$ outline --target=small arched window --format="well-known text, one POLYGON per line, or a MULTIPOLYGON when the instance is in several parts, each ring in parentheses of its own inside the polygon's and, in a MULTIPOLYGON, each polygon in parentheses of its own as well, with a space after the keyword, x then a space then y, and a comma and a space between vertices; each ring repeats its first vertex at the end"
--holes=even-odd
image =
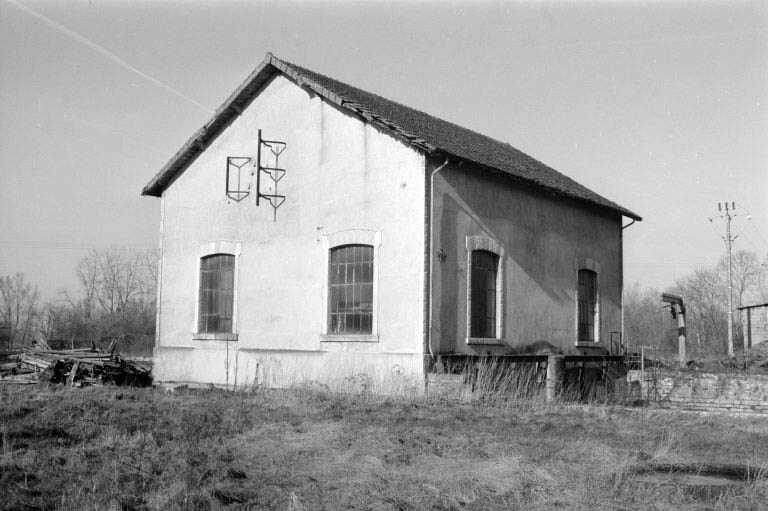
POLYGON ((228 254, 213 254, 200 259, 200 272, 198 333, 231 333, 233 324, 234 280, 235 256, 228 254))
POLYGON ((329 257, 328 322, 328 334, 371 334, 373 325, 373 291, 374 269, 374 247, 370 245, 354 244, 333 247, 330 251, 329 257))

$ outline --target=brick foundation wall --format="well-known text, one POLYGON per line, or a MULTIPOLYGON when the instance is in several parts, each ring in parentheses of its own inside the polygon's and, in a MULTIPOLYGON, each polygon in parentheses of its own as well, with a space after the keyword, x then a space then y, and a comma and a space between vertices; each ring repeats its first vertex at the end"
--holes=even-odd
POLYGON ((655 379, 648 378, 643 384, 643 393, 660 406, 700 411, 725 411, 745 413, 761 413, 768 414, 768 375, 734 374, 684 373, 680 373, 662 373, 657 375, 655 379))

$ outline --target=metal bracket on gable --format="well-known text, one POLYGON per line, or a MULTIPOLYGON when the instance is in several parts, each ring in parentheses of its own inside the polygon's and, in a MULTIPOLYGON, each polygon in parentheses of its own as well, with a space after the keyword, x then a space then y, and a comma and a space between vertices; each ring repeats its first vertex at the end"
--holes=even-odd
POLYGON ((279 158, 287 146, 286 142, 266 140, 262 139, 261 131, 259 128, 258 133, 258 145, 256 163, 256 205, 258 206, 261 198, 268 200, 273 209, 274 218, 275 222, 277 210, 285 201, 285 195, 278 194, 277 189, 278 182, 282 179, 287 171, 279 166, 279 158), (263 171, 271 180, 271 190, 266 190, 271 193, 262 193, 261 184, 261 175, 263 171), (274 161, 272 165, 262 165, 262 146, 268 148, 274 161))
POLYGON ((239 202, 248 196, 250 193, 249 189, 242 188, 242 180, 241 175, 243 167, 251 161, 251 157, 227 157, 226 168, 225 191, 227 197, 235 202, 239 202))
POLYGON ((273 208, 273 215, 275 222, 277 210, 285 201, 286 196, 278 193, 277 188, 278 184, 285 175, 287 171, 279 166, 279 158, 286 148, 286 142, 262 139, 261 130, 258 130, 257 156, 247 156, 227 157, 226 166, 225 193, 228 198, 238 203, 251 194, 251 176, 256 173, 256 205, 258 206, 261 199, 266 199, 273 208), (264 154, 268 160, 267 164, 262 164, 262 146, 270 150, 264 154), (262 191, 262 172, 270 178, 265 187, 262 191), (244 168, 250 163, 250 176, 243 177, 244 168))

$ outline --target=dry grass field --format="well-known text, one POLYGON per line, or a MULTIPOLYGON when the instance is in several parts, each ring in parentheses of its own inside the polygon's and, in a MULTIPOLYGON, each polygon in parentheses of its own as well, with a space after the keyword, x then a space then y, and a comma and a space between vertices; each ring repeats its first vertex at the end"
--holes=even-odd
POLYGON ((386 397, 367 394, 340 394, 314 389, 236 391, 137 389, 110 387, 79 388, 0 385, 0 508, 7 510, 57 509, 72 510, 197 510, 222 509, 339 510, 655 509, 764 509, 768 500, 768 480, 762 477, 705 498, 677 484, 659 484, 636 470, 654 463, 724 463, 768 467, 768 420, 762 417, 709 416, 598 405, 546 405, 535 399, 490 398, 473 401, 443 401, 428 397, 386 397))

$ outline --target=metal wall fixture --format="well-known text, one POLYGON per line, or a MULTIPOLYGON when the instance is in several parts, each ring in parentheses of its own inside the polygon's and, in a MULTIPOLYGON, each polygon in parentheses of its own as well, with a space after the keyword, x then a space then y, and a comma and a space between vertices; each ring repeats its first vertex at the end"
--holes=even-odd
POLYGON ((268 200, 273 209, 274 221, 276 220, 277 209, 285 202, 286 196, 277 193, 277 186, 279 181, 284 177, 286 170, 279 167, 279 157, 287 147, 287 142, 263 140, 260 128, 258 134, 257 166, 256 203, 258 207, 260 199, 264 198, 268 200), (266 173, 271 179, 273 183, 273 193, 267 194, 261 192, 261 172, 266 173), (271 167, 262 165, 261 160, 262 146, 267 147, 274 157, 274 166, 271 167))
POLYGON ((239 202, 248 196, 250 193, 249 189, 243 189, 241 177, 242 168, 251 161, 251 157, 227 157, 226 168, 225 193, 229 199, 239 202))
POLYGON ((251 183, 248 179, 248 186, 244 188, 242 175, 243 169, 248 163, 252 163, 251 177, 256 173, 256 206, 259 206, 261 199, 266 199, 273 208, 273 217, 275 222, 278 208, 285 202, 286 196, 278 193, 277 188, 278 182, 283 178, 287 171, 279 166, 279 158, 287 146, 286 142, 262 139, 262 129, 258 129, 258 135, 257 154, 255 158, 251 157, 227 157, 226 168, 225 191, 227 197, 236 202, 240 202, 250 194, 251 183), (262 165, 262 147, 266 147, 274 158, 274 166, 262 165), (262 193, 262 173, 266 174, 272 182, 270 193, 262 193))

